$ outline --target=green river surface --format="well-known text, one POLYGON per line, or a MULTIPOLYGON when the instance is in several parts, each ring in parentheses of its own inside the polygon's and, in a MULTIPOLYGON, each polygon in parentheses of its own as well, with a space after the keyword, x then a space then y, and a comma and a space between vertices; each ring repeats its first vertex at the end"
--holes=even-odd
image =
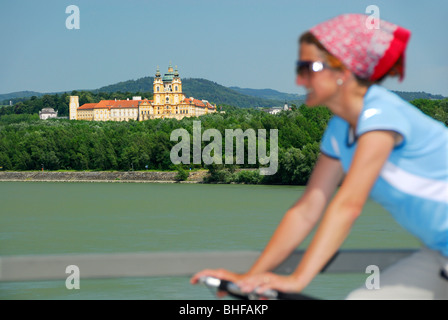
MULTIPOLYGON (((303 193, 304 187, 292 186, 148 183, 14 182, 0 182, 0 256, 23 255, 87 253, 232 251, 239 250, 262 250, 285 212, 303 193)), ((13 282, 0 282, 0 299, 40 299, 137 300, 214 300, 214 296, 206 287, 189 285, 189 277, 152 277, 148 278, 88 279, 83 280, 81 275, 80 289, 67 290, 64 280, 13 282)), ((348 249, 415 248, 419 246, 419 242, 398 225, 384 209, 370 199, 342 247, 348 249)), ((342 299, 353 289, 364 284, 369 274, 322 274, 317 277, 304 292, 325 299, 342 299)), ((305 248, 310 238, 299 248, 305 248)))

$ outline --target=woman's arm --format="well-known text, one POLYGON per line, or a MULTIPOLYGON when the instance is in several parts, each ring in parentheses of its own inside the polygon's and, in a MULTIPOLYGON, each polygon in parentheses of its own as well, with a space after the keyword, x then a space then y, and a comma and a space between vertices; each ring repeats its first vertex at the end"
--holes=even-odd
POLYGON ((358 145, 350 168, 339 190, 328 207, 313 239, 296 270, 289 276, 280 276, 270 273, 260 274, 242 281, 238 284, 245 291, 251 291, 257 288, 261 291, 268 289, 275 289, 288 292, 302 291, 320 271, 339 248, 349 233, 352 226, 359 215, 369 195, 370 191, 390 153, 394 146, 395 136, 393 132, 383 131, 374 131, 363 134, 359 139, 358 145))
POLYGON ((201 276, 213 276, 225 280, 236 281, 248 276, 268 271, 273 269, 289 256, 294 249, 303 241, 316 224, 324 209, 333 195, 336 188, 342 179, 343 173, 340 161, 324 155, 321 155, 318 160, 315 166, 305 191, 301 198, 288 210, 270 240, 265 249, 249 271, 243 275, 233 273, 223 269, 213 270, 204 270, 194 275, 190 281, 195 284, 201 276))
POLYGON ((287 258, 309 234, 316 224, 334 193, 343 176, 343 171, 339 160, 324 155, 320 155, 311 175, 304 193, 300 199, 287 211, 261 255, 246 275, 251 275, 272 270, 287 258))

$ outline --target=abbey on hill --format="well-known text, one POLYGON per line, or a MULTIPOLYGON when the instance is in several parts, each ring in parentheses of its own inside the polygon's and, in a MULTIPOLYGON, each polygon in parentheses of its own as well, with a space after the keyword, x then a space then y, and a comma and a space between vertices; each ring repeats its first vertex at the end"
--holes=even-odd
POLYGON ((69 113, 69 120, 106 121, 127 121, 131 120, 142 121, 150 119, 165 118, 175 118, 179 120, 185 117, 195 117, 210 113, 216 112, 216 105, 211 104, 205 100, 199 100, 192 97, 186 98, 182 91, 182 83, 177 68, 174 70, 170 63, 168 70, 162 78, 158 67, 153 84, 153 100, 141 99, 141 97, 135 97, 131 100, 103 100, 98 103, 87 103, 79 106, 79 96, 70 96, 69 113))

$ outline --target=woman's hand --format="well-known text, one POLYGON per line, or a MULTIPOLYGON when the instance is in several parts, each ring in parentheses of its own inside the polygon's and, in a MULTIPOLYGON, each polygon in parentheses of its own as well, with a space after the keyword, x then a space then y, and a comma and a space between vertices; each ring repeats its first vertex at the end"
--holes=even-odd
MULTIPOLYGON (((200 278, 203 277, 209 276, 224 280, 230 281, 234 283, 244 292, 249 293, 254 291, 258 293, 262 293, 268 289, 272 289, 284 292, 299 292, 304 289, 304 288, 296 276, 291 275, 287 276, 282 276, 269 272, 262 273, 254 275, 240 274, 234 273, 224 269, 206 269, 197 273, 190 279, 190 283, 197 284, 200 278)), ((225 293, 219 291, 217 296, 221 297, 225 296, 225 293)))
POLYGON ((231 272, 227 270, 223 269, 206 269, 194 274, 190 280, 191 285, 192 284, 197 284, 200 278, 209 276, 212 277, 218 278, 218 279, 230 281, 235 283, 236 282, 242 279, 243 275, 231 272))
POLYGON ((242 278, 238 281, 236 283, 242 291, 247 293, 256 291, 255 292, 260 294, 267 290, 271 289, 284 292, 293 292, 297 293, 303 290, 304 288, 296 276, 288 275, 290 276, 284 276, 278 275, 270 272, 262 273, 250 276, 246 276, 242 278))
MULTIPOLYGON (((200 279, 200 278, 209 276, 212 277, 218 278, 218 279, 230 281, 235 283, 243 278, 245 276, 240 274, 234 273, 224 269, 206 269, 194 274, 190 280, 191 285, 192 284, 197 284, 200 279)), ((226 297, 227 293, 223 291, 217 291, 216 295, 220 298, 226 297)))

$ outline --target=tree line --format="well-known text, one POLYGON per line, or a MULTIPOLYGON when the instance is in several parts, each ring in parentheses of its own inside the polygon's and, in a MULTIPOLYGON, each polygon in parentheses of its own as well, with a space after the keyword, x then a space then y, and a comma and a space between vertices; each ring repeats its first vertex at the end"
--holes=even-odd
MULTIPOLYGON (((318 154, 318 142, 327 122, 331 115, 325 108, 309 109, 303 106, 292 111, 284 112, 279 115, 272 115, 262 111, 253 109, 242 109, 228 106, 224 106, 226 113, 209 114, 198 118, 170 119, 157 119, 145 121, 113 122, 72 121, 65 119, 51 119, 43 121, 39 120, 37 115, 21 114, 4 115, 0 117, 0 166, 5 170, 39 170, 43 168, 51 170, 185 170, 206 168, 214 172, 229 172, 220 180, 230 182, 229 177, 240 167, 256 169, 260 164, 244 165, 222 165, 210 167, 203 163, 186 165, 173 165, 170 156, 171 149, 179 142, 169 140, 174 129, 184 128, 193 136, 193 121, 201 121, 202 132, 208 129, 218 129, 224 138, 226 129, 240 129, 244 132, 248 129, 266 129, 268 135, 271 129, 278 129, 279 169, 275 177, 270 177, 270 183, 298 183, 304 180, 318 154)), ((261 182, 262 177, 249 177, 247 173, 243 173, 240 181, 261 182)), ((202 141, 202 150, 209 143, 202 141)), ((211 180, 220 181, 215 174, 211 180)), ((269 136, 266 140, 270 151, 269 136)))
POLYGON ((139 96, 143 99, 152 99, 153 95, 152 92, 138 92, 134 93, 126 92, 103 92, 81 91, 72 91, 71 93, 55 94, 54 95, 46 94, 40 97, 34 96, 30 98, 15 98, 10 100, 15 104, 11 106, 7 106, 8 101, 4 101, 5 106, 0 107, 0 116, 15 114, 37 114, 44 108, 52 108, 56 111, 58 111, 58 117, 68 117, 69 113, 69 96, 78 96, 80 106, 86 103, 97 103, 103 100, 125 100, 134 96, 139 96))
MULTIPOLYGON (((157 119, 145 121, 110 122, 72 121, 65 119, 40 120, 35 112, 23 112, 34 108, 17 108, 12 112, 0 113, 0 166, 5 170, 39 170, 43 167, 48 170, 178 170, 180 179, 185 179, 185 171, 200 169, 209 169, 208 182, 286 184, 305 185, 319 154, 319 142, 332 114, 325 107, 309 108, 304 105, 274 115, 255 109, 243 109, 226 105, 221 108, 226 112, 206 115, 198 118, 170 119, 157 119), (179 142, 169 140, 173 130, 184 128, 193 138, 193 121, 201 121, 202 132, 208 129, 217 129, 223 137, 222 146, 224 146, 225 129, 240 129, 244 132, 249 129, 265 129, 267 133, 268 153, 270 139, 269 135, 270 129, 278 129, 278 171, 273 176, 260 176, 258 170, 237 170, 242 168, 251 169, 259 168, 259 161, 249 165, 246 158, 245 165, 193 164, 193 158, 189 164, 173 165, 170 156, 171 149, 179 142)), ((448 126, 448 99, 440 100, 428 100, 420 99, 412 102, 421 110, 432 117, 443 122, 448 126)), ((93 99, 114 99, 114 94, 119 97, 119 92, 95 96, 91 93, 87 93, 79 98, 86 103, 93 99)), ((57 95, 50 99, 40 99, 41 103, 49 105, 64 100, 69 96, 57 95)), ((201 151, 209 143, 202 141, 201 151)), ((245 151, 248 146, 245 140, 245 151)))

